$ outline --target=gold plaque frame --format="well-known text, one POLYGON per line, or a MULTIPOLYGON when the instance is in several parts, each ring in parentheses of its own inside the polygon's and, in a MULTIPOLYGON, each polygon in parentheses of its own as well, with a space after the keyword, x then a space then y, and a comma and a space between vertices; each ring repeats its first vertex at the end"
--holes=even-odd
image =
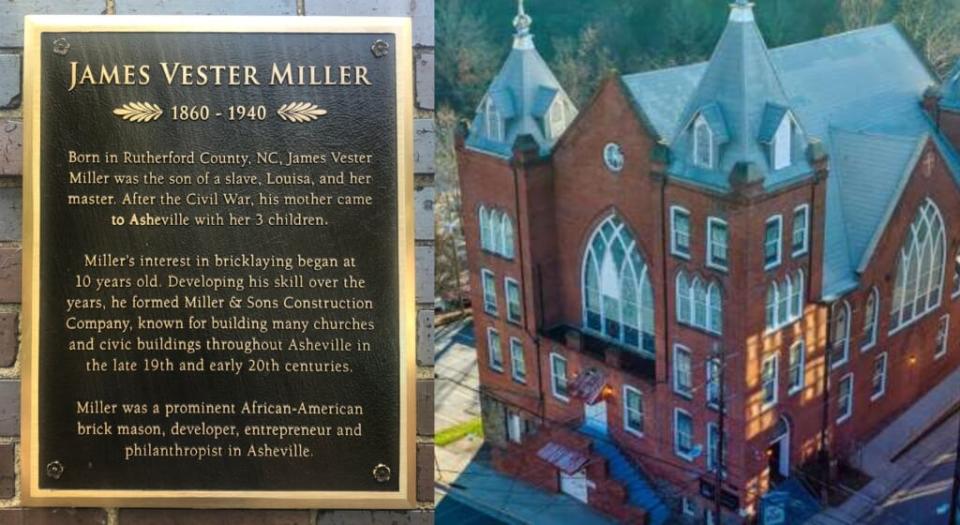
POLYGON ((25 17, 24 70, 23 254, 21 432, 21 504, 25 506, 172 507, 197 508, 336 508, 403 509, 416 507, 416 395, 415 329, 416 321, 414 270, 412 39, 410 18, 397 17, 268 17, 178 16, 75 16, 41 15, 25 17), (152 490, 46 489, 40 487, 38 392, 40 310, 41 292, 39 278, 40 246, 40 217, 41 37, 44 32, 172 32, 237 33, 383 33, 395 35, 396 86, 397 120, 399 318, 400 404, 398 491, 318 491, 152 490))

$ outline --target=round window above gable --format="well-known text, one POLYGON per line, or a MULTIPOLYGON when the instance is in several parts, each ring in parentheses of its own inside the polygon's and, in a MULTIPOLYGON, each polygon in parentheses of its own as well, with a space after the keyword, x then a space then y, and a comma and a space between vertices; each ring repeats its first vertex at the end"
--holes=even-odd
POLYGON ((604 163, 609 170, 613 172, 620 172, 624 166, 624 155, 621 146, 616 143, 609 143, 604 147, 603 154, 604 163))

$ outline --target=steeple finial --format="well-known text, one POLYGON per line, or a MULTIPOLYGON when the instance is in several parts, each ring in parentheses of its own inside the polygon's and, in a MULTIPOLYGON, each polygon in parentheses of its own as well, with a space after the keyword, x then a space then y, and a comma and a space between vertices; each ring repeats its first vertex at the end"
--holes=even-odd
POLYGON ((524 0, 518 0, 518 12, 513 21, 514 29, 515 27, 514 48, 527 49, 533 47, 532 36, 530 33, 530 27, 532 23, 532 18, 525 12, 524 5, 524 0))
POLYGON ((753 7, 754 3, 749 0, 736 0, 730 5, 731 9, 730 21, 735 22, 750 22, 754 21, 753 7))

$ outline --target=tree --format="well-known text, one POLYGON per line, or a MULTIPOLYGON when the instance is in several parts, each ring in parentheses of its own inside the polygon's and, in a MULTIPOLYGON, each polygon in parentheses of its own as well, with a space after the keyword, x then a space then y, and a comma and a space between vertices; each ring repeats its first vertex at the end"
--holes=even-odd
POLYGON ((556 55, 552 68, 568 95, 578 107, 582 107, 588 100, 598 86, 600 81, 607 76, 608 72, 613 69, 614 63, 608 51, 603 45, 600 39, 600 34, 595 26, 588 25, 580 33, 579 38, 575 40, 568 38, 555 40, 556 55))
POLYGON ((840 0, 840 16, 842 21, 842 25, 845 30, 853 30, 878 24, 886 8, 887 0, 840 0))
POLYGON ((960 55, 960 0, 902 0, 897 14, 896 20, 925 56, 933 68, 942 76, 947 73, 960 55))
POLYGON ((459 294, 466 280, 461 278, 461 270, 467 267, 461 219, 460 194, 455 147, 455 129, 458 124, 457 114, 449 106, 443 105, 437 113, 435 120, 437 128, 436 163, 436 176, 435 180, 436 196, 434 208, 436 248, 435 259, 435 288, 437 296, 449 300, 459 299, 459 294))
POLYGON ((502 59, 501 54, 492 43, 486 14, 477 8, 483 3, 467 0, 445 0, 436 8, 436 21, 437 59, 435 71, 437 86, 437 98, 443 103, 447 103, 460 114, 471 113, 480 100, 487 85, 491 82, 502 59))

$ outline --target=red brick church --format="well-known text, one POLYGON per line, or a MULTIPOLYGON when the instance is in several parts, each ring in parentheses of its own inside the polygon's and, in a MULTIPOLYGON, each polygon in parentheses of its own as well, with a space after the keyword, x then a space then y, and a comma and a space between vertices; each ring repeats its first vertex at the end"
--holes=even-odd
POLYGON ((715 523, 718 494, 724 522, 750 521, 757 515, 760 498, 807 463, 844 457, 960 366, 960 282, 955 261, 960 251, 960 67, 942 83, 896 27, 883 25, 768 50, 747 0, 737 0, 709 62, 607 78, 585 108, 576 108, 536 49, 522 2, 510 54, 479 104, 471 126, 459 135, 457 145, 486 434, 497 468, 548 489, 562 491, 628 523, 715 523))

